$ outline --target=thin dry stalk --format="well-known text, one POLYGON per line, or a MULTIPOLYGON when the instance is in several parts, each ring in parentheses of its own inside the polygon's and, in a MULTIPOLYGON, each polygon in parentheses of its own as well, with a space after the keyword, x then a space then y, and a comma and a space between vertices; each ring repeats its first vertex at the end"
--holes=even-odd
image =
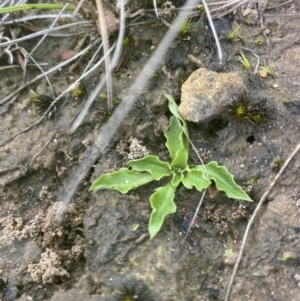
MULTIPOLYGON (((115 51, 109 67, 106 71, 107 72, 111 73, 117 65, 122 51, 122 47, 125 31, 125 4, 124 0, 121 1, 120 14, 120 23, 119 34, 116 46, 116 50, 115 51)), ((70 129, 70 133, 74 133, 83 121, 90 107, 98 95, 105 83, 106 79, 107 78, 103 77, 100 82, 89 97, 81 111, 72 125, 70 129)))
MULTIPOLYGON (((54 28, 54 27, 57 22, 61 17, 62 14, 69 4, 67 2, 67 5, 66 3, 60 12, 52 23, 49 28, 50 29, 54 28)), ((41 44, 48 35, 50 33, 45 33, 43 36, 33 48, 29 54, 31 56, 41 44)))
MULTIPOLYGON (((73 89, 75 85, 79 83, 81 80, 89 75, 100 66, 103 62, 104 58, 102 58, 95 66, 83 74, 72 84, 63 92, 55 98, 49 107, 45 112, 41 118, 35 123, 24 129, 18 132, 0 143, 0 146, 2 146, 9 142, 21 134, 22 134, 30 130, 34 127, 41 123, 58 101, 62 98, 73 89)), ((32 82, 31 81, 28 85, 32 84, 32 82)), ((103 86, 105 82, 106 81, 103 81, 103 86)), ((24 84, 23 88, 26 86, 24 84)), ((75 57, 71 58, 72 59, 75 57)))
POLYGON ((0 104, 1 105, 5 103, 20 92, 25 88, 29 86, 45 76, 50 74, 63 67, 87 52, 87 50, 91 49, 94 46, 98 43, 99 43, 101 39, 98 39, 88 46, 83 50, 68 60, 61 63, 49 70, 44 73, 39 75, 27 83, 20 87, 15 91, 10 94, 1 101, 0 104))
POLYGON ((242 257, 245 246, 250 230, 251 227, 258 213, 266 198, 277 181, 290 162, 300 149, 300 141, 294 150, 289 156, 275 177, 272 181, 267 189, 261 198, 258 204, 249 221, 246 229, 238 255, 230 280, 226 294, 225 300, 223 301, 228 301, 229 299, 232 288, 238 268, 242 257))
POLYGON ((158 20, 159 16, 157 6, 157 1, 155 0, 153 0, 153 4, 154 10, 157 18, 158 20))
POLYGON ((260 58, 257 53, 250 49, 249 48, 241 47, 243 49, 252 53, 252 55, 256 57, 257 59, 257 63, 255 68, 253 72, 253 74, 258 74, 258 70, 260 62, 260 58))
MULTIPOLYGON (((207 189, 206 188, 203 192, 197 207, 194 214, 191 222, 184 238, 182 242, 180 248, 179 246, 179 251, 177 256, 180 257, 182 249, 188 237, 193 224, 199 212, 205 197, 207 189)), ((201 157, 192 141, 191 140, 188 133, 185 130, 177 118, 177 121, 179 125, 182 129, 185 135, 193 149, 197 156, 206 173, 207 178, 208 176, 207 170, 204 163, 204 162, 201 157)))
POLYGON ((102 42, 101 44, 97 49, 88 63, 83 72, 84 75, 89 69, 92 63, 94 62, 103 46, 102 42))
MULTIPOLYGON (((2 20, 1 23, 3 25, 9 25, 13 24, 22 23, 33 20, 40 19, 50 19, 57 18, 57 14, 44 14, 42 15, 36 15, 26 16, 19 18, 11 20, 5 21, 2 20)), ((76 19, 77 17, 71 14, 63 14, 62 13, 61 18, 66 19, 76 19)))
POLYGON ((80 0, 75 9, 73 13, 74 17, 76 15, 82 6, 85 0, 80 0))
MULTIPOLYGON (((19 57, 17 52, 17 56, 19 60, 19 62, 23 70, 24 74, 23 81, 23 85, 26 81, 26 78, 25 80, 26 74, 26 68, 28 59, 29 57, 32 61, 38 68, 42 73, 42 74, 46 74, 45 73, 41 66, 36 62, 32 56, 33 53, 42 42, 47 36, 49 34, 45 34, 42 38, 30 53, 29 53, 23 48, 18 46, 16 42, 16 45, 15 43, 16 49, 20 49, 25 59, 24 61, 21 56, 20 54, 19 57)), ((68 5, 66 4, 51 26, 50 28, 54 28, 53 27, 68 5)), ((45 77, 47 81, 52 93, 54 92, 53 88, 49 79, 47 75, 45 75, 45 77)), ((14 30, 10 29, 11 35, 13 38, 13 40, 16 40, 15 34, 14 30)))
POLYGON ((232 0, 228 1, 222 1, 208 4, 211 5, 209 6, 223 4, 225 4, 215 9, 211 10, 212 17, 215 19, 216 18, 221 18, 221 17, 226 15, 237 9, 248 2, 250 2, 250 0, 232 0))
MULTIPOLYGON (((54 93, 54 90, 50 81, 50 80, 45 72, 39 63, 37 63, 35 59, 31 56, 30 55, 22 46, 20 49, 22 53, 25 58, 30 57, 31 60, 35 65, 40 70, 42 75, 44 75, 45 78, 50 88, 52 93, 54 93)), ((28 65, 27 61, 24 65, 24 67, 23 72, 24 70, 23 84, 27 83, 26 82, 25 78, 26 74, 26 66, 28 65)))
POLYGON ((190 231, 195 220, 199 212, 204 200, 204 198, 206 194, 207 189, 206 188, 203 192, 198 204, 197 208, 196 209, 191 222, 184 238, 179 248, 178 255, 175 257, 178 258, 182 255, 181 254, 182 250, 184 246, 185 242, 187 239, 190 233, 190 231))
POLYGON ((292 2, 294 2, 294 0, 289 0, 281 4, 273 6, 274 7, 268 7, 267 9, 269 10, 278 8, 283 6, 292 2))
MULTIPOLYGON (((1 65, 0 70, 10 69, 19 68, 17 69, 21 68, 17 65, 11 65, 7 66, 3 66, 3 68, 1 65)), ((50 64, 46 63, 41 63, 38 65, 42 66, 46 66, 50 64)), ((36 67, 36 64, 28 64, 28 66, 35 67, 36 67)))
POLYGON ((211 29, 214 37, 218 52, 219 61, 221 64, 223 57, 222 52, 220 44, 217 33, 216 32, 215 27, 213 23, 210 11, 208 8, 208 6, 205 0, 202 0, 202 2, 204 6, 209 23, 211 29))
POLYGON ((110 66, 111 61, 109 53, 109 47, 108 34, 105 15, 102 0, 95 0, 98 12, 98 17, 100 28, 101 35, 103 40, 103 46, 105 61, 105 66, 106 72, 105 72, 107 91, 107 99, 108 103, 107 103, 109 111, 110 109, 111 111, 113 106, 112 87, 112 81, 111 72, 109 72, 110 66))
POLYGON ((0 43, 0 47, 4 47, 9 46, 13 44, 22 42, 27 40, 32 39, 41 35, 45 35, 44 34, 53 32, 59 30, 68 28, 79 25, 82 26, 87 25, 91 25, 91 22, 89 21, 81 21, 79 22, 71 23, 59 26, 49 29, 42 30, 40 31, 26 36, 13 40, 2 43, 0 43))
POLYGON ((35 154, 30 162, 29 166, 31 166, 32 168, 33 163, 35 160, 43 151, 49 144, 51 142, 57 131, 52 132, 49 136, 49 137, 47 141, 41 149, 35 154))

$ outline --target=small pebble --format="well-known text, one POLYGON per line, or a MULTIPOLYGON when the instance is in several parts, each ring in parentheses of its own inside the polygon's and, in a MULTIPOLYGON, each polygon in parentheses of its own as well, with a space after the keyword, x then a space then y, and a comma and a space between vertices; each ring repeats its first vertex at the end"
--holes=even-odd
POLYGON ((297 273, 294 277, 297 282, 300 282, 300 275, 298 274, 297 273))
POLYGON ((65 61, 71 58, 76 55, 76 52, 72 50, 68 49, 63 49, 60 53, 60 57, 62 61, 65 61))

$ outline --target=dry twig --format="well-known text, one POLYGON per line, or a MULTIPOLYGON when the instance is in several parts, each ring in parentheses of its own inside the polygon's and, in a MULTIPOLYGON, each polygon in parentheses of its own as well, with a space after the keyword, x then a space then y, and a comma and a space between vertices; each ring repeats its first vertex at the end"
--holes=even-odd
POLYGON ((41 149, 35 154, 30 162, 29 166, 32 167, 34 161, 42 152, 49 144, 51 142, 57 131, 52 132, 49 136, 49 137, 47 141, 41 149))
POLYGON ((230 294, 234 281, 237 272, 243 253, 250 229, 258 213, 266 198, 277 181, 290 162, 300 149, 300 141, 294 150, 289 156, 286 160, 281 168, 275 177, 272 181, 267 189, 261 198, 259 202, 248 223, 242 242, 238 255, 230 280, 226 294, 225 300, 223 301, 228 301, 230 296, 230 294))

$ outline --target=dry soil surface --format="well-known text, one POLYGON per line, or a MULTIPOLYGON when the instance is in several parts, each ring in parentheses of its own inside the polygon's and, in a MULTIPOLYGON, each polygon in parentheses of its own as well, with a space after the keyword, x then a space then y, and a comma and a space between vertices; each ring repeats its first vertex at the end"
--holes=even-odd
MULTIPOLYGON (((191 19, 187 32, 178 36, 169 47, 167 54, 145 89, 101 156, 85 165, 85 172, 69 203, 63 197, 70 188, 78 170, 88 155, 97 136, 108 116, 104 89, 91 108, 82 125, 72 135, 68 132, 70 125, 103 74, 104 67, 98 68, 89 78, 81 81, 85 92, 80 96, 68 95, 57 106, 50 117, 21 134, 15 135, 41 119, 39 108, 29 96, 28 88, 3 103, 4 98, 20 87, 23 81, 23 72, 19 66, 0 70, 1 109, 0 189, 0 275, 6 283, 2 283, 3 300, 142 300, 185 301, 224 300, 233 265, 248 221, 258 202, 284 161, 299 142, 300 84, 300 4, 296 0, 280 6, 284 1, 277 0, 269 3, 263 14, 263 25, 259 22, 255 6, 247 14, 241 9, 219 21, 215 20, 224 56, 223 64, 219 64, 215 44, 204 14, 198 11, 191 19), (179 187, 175 199, 178 209, 177 213, 167 218, 161 231, 153 240, 149 240, 147 229, 150 212, 149 197, 157 187, 163 184, 154 182, 123 195, 114 191, 88 192, 89 186, 99 175, 124 167, 129 159, 142 157, 149 152, 168 162, 164 133, 168 125, 170 115, 164 93, 170 93, 179 104, 182 84, 199 67, 222 73, 238 72, 245 82, 248 92, 244 100, 260 104, 267 116, 262 123, 236 124, 234 115, 222 115, 206 123, 188 123, 191 139, 205 162, 213 160, 227 167, 237 181, 249 194, 255 202, 246 203, 228 199, 223 193, 207 195, 198 216, 199 227, 192 230, 195 247, 185 241, 182 248, 182 221, 185 214, 195 211, 201 196, 199 192, 179 187), (254 72, 259 57, 259 67, 269 66, 274 74, 263 77, 254 72), (241 50, 251 62, 251 70, 244 70, 239 59, 241 50), (239 25, 238 37, 235 42, 227 39, 227 32, 239 25), (140 298, 126 299, 126 291, 140 298)), ((300 191, 298 186, 300 158, 297 154, 270 193, 250 233, 242 261, 235 280, 230 300, 300 301, 300 191)), ((128 17, 126 35, 128 39, 122 55, 120 64, 113 74, 113 97, 117 103, 122 100, 165 34, 177 11, 164 11, 163 19, 157 20, 145 1, 131 1, 128 5, 132 16, 128 17), (138 9, 146 9, 145 15, 138 9)), ((34 54, 35 61, 46 64, 45 70, 61 62, 59 54, 62 49, 74 49, 84 35, 59 37, 49 35, 34 54)), ((69 72, 69 65, 48 76, 56 93, 60 93, 78 78, 97 49, 93 47, 73 72, 69 72)), ((19 38, 49 25, 51 21, 32 21, 24 27, 12 25, 19 38)), ((37 93, 47 93, 47 80, 43 79, 29 86, 37 93)), ((99 36, 93 24, 83 31, 88 34, 84 47, 99 36)), ((18 44, 29 52, 40 39, 35 38, 18 44)), ((34 66, 27 69, 27 81, 40 74, 34 66)), ((191 149, 190 164, 200 164, 197 157, 191 149)), ((1 56, 1 66, 8 67, 6 54, 1 56)), ((109 37, 112 44, 117 38, 116 32, 109 37)), ((73 32, 80 33, 83 28, 73 27, 73 32)), ((9 27, 5 26, 5 36, 10 34, 9 27)))

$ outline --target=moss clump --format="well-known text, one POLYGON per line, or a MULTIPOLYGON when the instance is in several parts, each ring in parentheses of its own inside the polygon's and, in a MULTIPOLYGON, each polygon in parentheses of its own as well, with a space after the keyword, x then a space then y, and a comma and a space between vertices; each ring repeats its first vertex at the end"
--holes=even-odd
POLYGON ((263 37, 259 36, 254 42, 255 45, 258 46, 263 46, 266 42, 266 41, 263 37))
POLYGON ((54 102, 57 97, 57 95, 55 94, 38 94, 31 90, 29 94, 29 96, 38 108, 39 109, 37 109, 40 114, 43 114, 52 106, 51 110, 48 113, 48 118, 49 118, 54 115, 54 113, 59 109, 59 105, 58 102, 54 103, 54 102))
POLYGON ((123 40, 122 45, 125 50, 130 50, 131 47, 132 49, 135 45, 135 40, 130 36, 125 36, 123 40))
POLYGON ((241 42, 239 41, 243 42, 244 39, 243 38, 239 33, 239 28, 240 30, 241 25, 238 25, 238 26, 229 32, 228 32, 226 37, 229 41, 234 42, 241 42))
POLYGON ((156 300, 148 288, 143 281, 138 279, 125 277, 125 279, 123 279, 117 284, 116 293, 112 300, 115 301, 152 301, 156 300))
POLYGON ((266 100, 258 101, 252 101, 248 99, 242 98, 242 99, 233 103, 229 108, 227 112, 228 114, 225 118, 237 125, 256 125, 262 123, 266 120, 269 113, 269 109, 266 104, 266 100))
POLYGON ((77 83, 73 85, 71 90, 70 93, 73 97, 80 98, 82 98, 86 93, 86 91, 84 87, 80 81, 79 83, 77 83))
POLYGON ((248 71, 249 70, 251 69, 251 64, 247 57, 242 53, 244 52, 240 52, 240 55, 239 60, 242 65, 243 69, 248 71))
POLYGON ((184 21, 181 25, 179 29, 179 36, 184 40, 189 40, 192 35, 191 22, 191 20, 188 20, 188 19, 184 21))

